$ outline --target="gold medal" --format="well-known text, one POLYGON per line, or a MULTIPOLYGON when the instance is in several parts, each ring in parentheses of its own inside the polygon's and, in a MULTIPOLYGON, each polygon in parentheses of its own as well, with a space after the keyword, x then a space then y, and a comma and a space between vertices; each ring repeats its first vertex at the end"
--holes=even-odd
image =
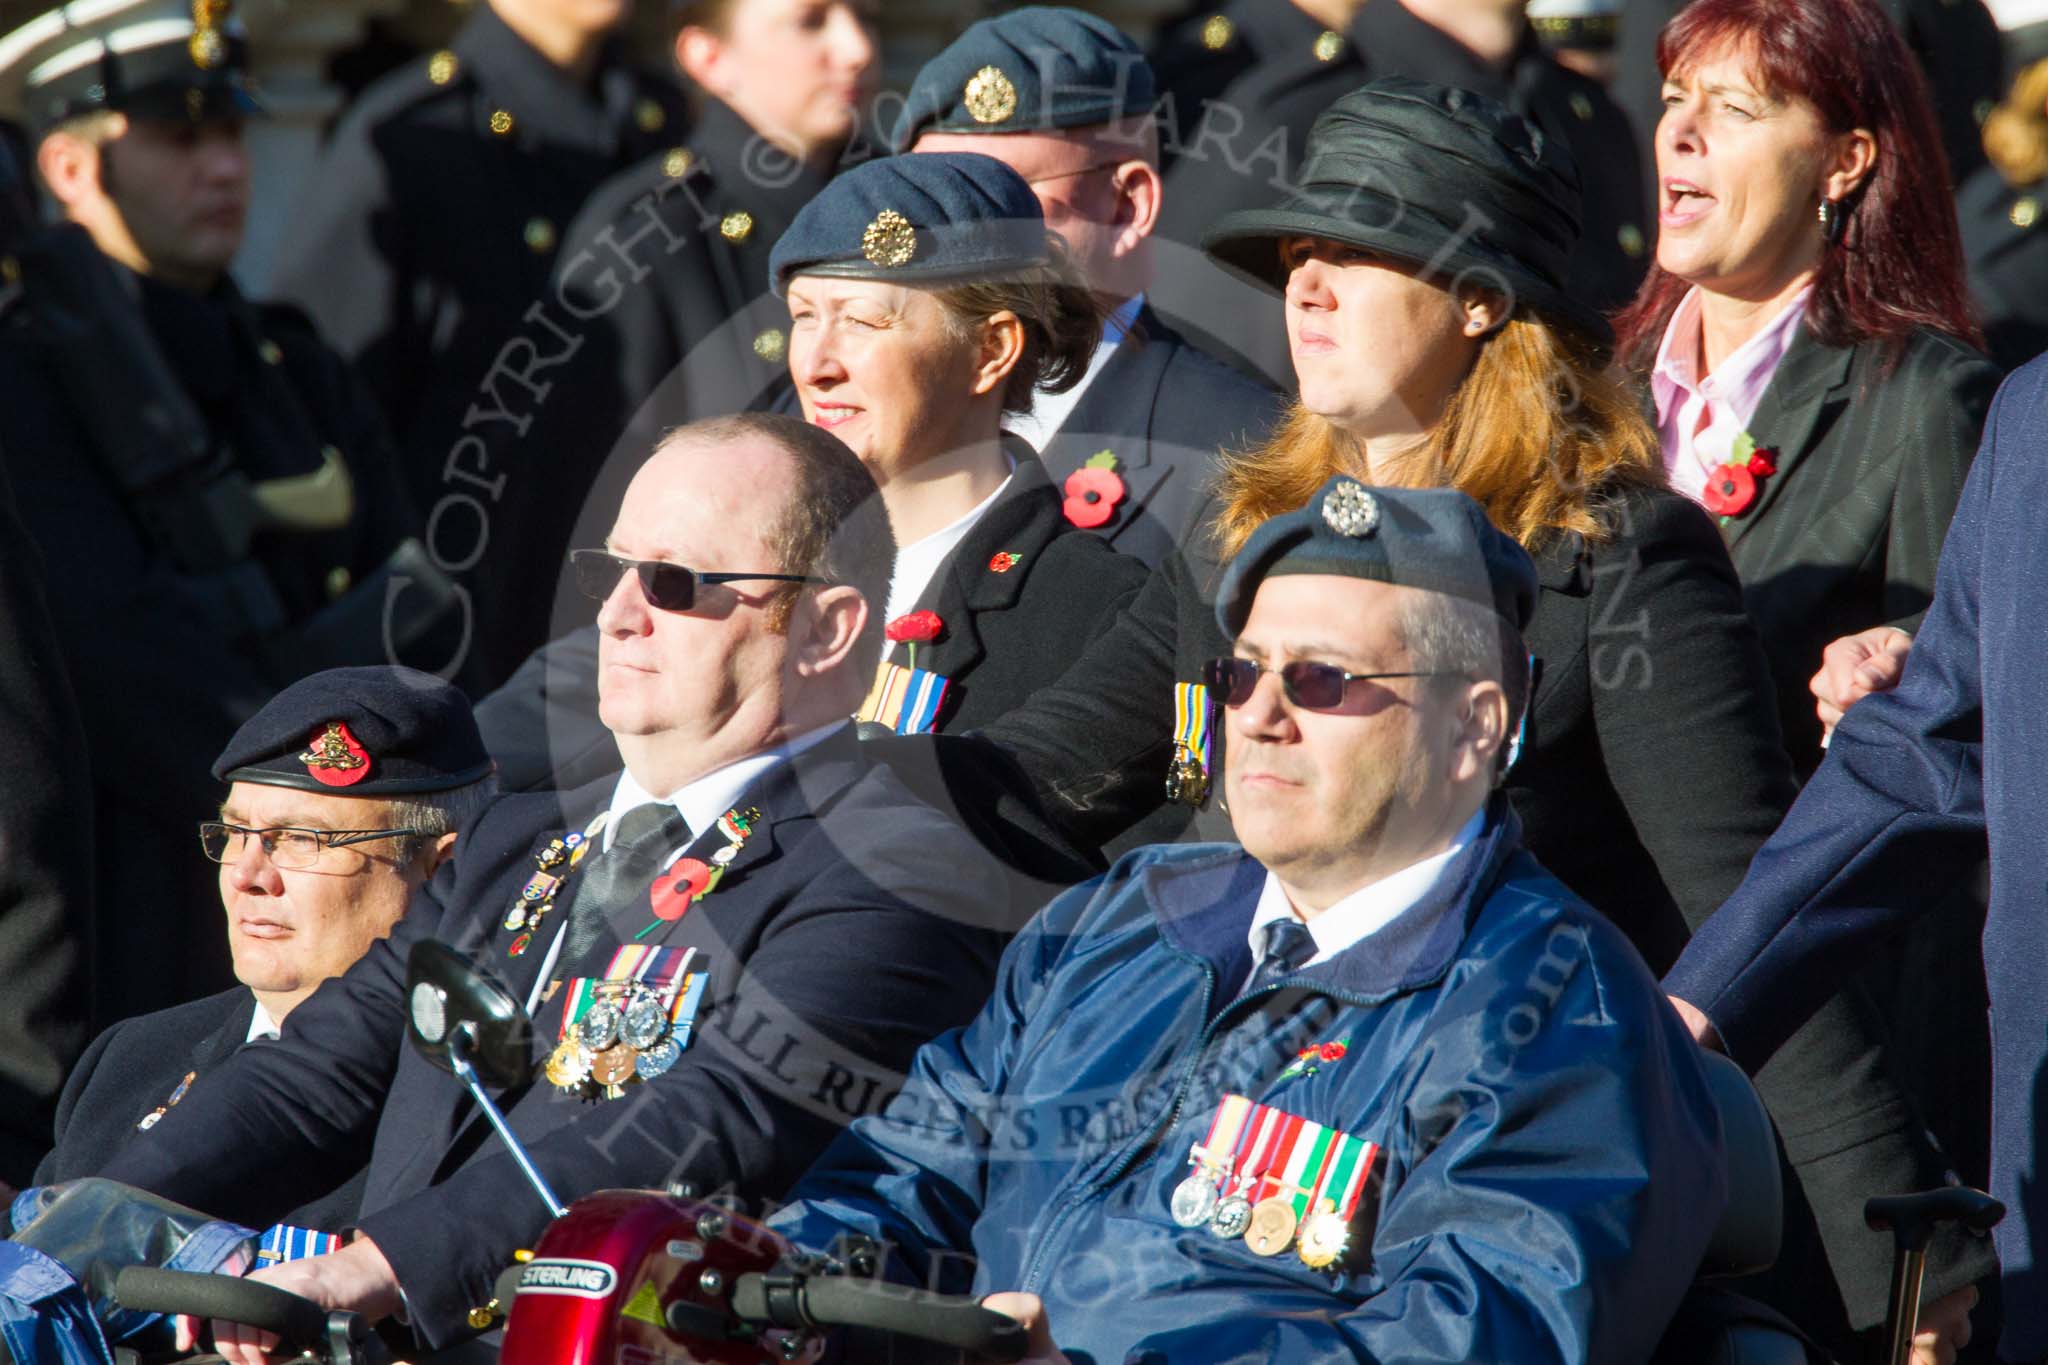
POLYGON ((550 1083, 565 1091, 576 1091, 590 1075, 589 1061, 580 1044, 574 1038, 564 1038, 550 1055, 545 1066, 545 1073, 550 1083))
POLYGON ((1200 807, 1206 799, 1209 788, 1209 778, 1198 760, 1183 747, 1176 754, 1166 776, 1166 794, 1169 801, 1192 807, 1200 807))
POLYGON ((1301 1228, 1297 1254, 1306 1265, 1316 1269, 1324 1269, 1342 1260, 1349 1248, 1349 1226, 1342 1217, 1332 1210, 1327 1209, 1309 1217, 1301 1228))
POLYGON ((1291 1242, 1298 1225, 1298 1217, 1288 1199, 1275 1196, 1261 1201, 1252 1208, 1248 1227, 1244 1237, 1249 1248, 1259 1256, 1274 1256, 1284 1251, 1291 1242))
POLYGON ((635 1075, 635 1054, 633 1049, 623 1044, 616 1044, 597 1053, 591 1060, 590 1071, 591 1077, 599 1084, 609 1088, 620 1086, 635 1075))

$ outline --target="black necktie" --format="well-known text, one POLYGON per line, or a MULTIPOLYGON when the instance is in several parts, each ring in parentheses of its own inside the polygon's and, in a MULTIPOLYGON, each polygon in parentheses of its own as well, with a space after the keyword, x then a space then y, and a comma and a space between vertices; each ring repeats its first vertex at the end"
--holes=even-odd
POLYGON ((571 888, 571 898, 558 966, 566 970, 589 950, 613 913, 644 893, 660 869, 662 855, 688 841, 691 831, 687 821, 672 806, 651 801, 629 810, 618 822, 611 847, 592 860, 571 888))
POLYGON ((1316 955, 1316 944, 1308 928, 1291 917, 1270 921, 1264 928, 1264 956, 1253 972, 1244 993, 1248 994, 1261 989, 1300 969, 1316 955))

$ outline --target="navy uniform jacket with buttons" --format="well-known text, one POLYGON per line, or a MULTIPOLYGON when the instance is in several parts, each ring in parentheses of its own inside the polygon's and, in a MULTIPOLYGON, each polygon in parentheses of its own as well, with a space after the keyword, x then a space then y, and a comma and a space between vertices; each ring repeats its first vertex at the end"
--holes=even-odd
POLYGON ((481 676, 494 685, 511 674, 531 651, 559 634, 563 621, 552 615, 568 549, 602 540, 631 476, 665 431, 690 421, 766 405, 786 383, 787 309, 767 292, 769 252, 796 214, 824 183, 827 173, 796 165, 771 147, 730 107, 708 100, 687 142, 658 152, 604 182, 565 231, 539 321, 528 328, 549 357, 545 396, 521 403, 522 421, 481 423, 481 468, 503 487, 492 505, 492 549, 485 562, 491 587, 478 601, 481 676))
MULTIPOLYGON (((208 768, 238 727, 304 669, 276 640, 382 564, 417 525, 376 407, 345 365, 294 307, 250 305, 228 280, 205 298, 122 274, 137 289, 143 328, 206 426, 215 466, 261 481, 321 471, 326 446, 338 451, 353 487, 351 518, 336 531, 256 534, 244 559, 219 570, 187 571, 143 527, 149 503, 124 499, 91 434, 74 360, 51 348, 51 330, 30 302, 0 313, 0 452, 26 529, 47 564, 51 612, 87 738, 98 797, 102 921, 99 1013, 103 1021, 171 1005, 229 983, 212 871, 197 856, 192 829, 221 799, 208 768)), ((383 662, 384 644, 373 630, 354 663, 383 662)))
MULTIPOLYGON (((460 677, 487 681, 507 569, 517 566, 530 503, 557 504, 566 485, 541 480, 530 467, 509 477, 494 462, 498 435, 526 429, 545 404, 551 373, 573 341, 573 319, 550 306, 549 282, 573 219, 604 180, 684 139, 686 113, 681 92, 670 80, 634 69, 608 48, 589 89, 578 88, 481 3, 447 50, 419 60, 375 83, 343 117, 306 185, 269 286, 271 294, 302 304, 369 383, 396 437, 412 497, 431 525, 430 550, 473 593, 474 635, 460 677)), ((546 602, 521 604, 525 614, 545 616, 546 602)), ((451 661, 414 661, 439 671, 451 661)))
MULTIPOLYGON (((149 1115, 183 1100, 172 1098, 187 1079, 211 1072, 245 1046, 256 999, 247 988, 239 986, 212 996, 116 1024, 94 1040, 71 1073, 59 1101, 52 1148, 36 1169, 34 1183, 44 1185, 98 1174, 129 1140, 136 1139, 149 1115)), ((364 1178, 360 1169, 331 1190, 281 1219, 296 1226, 341 1227, 358 1213, 364 1178)))
POLYGON ((1992 360, 2004 369, 2016 368, 2048 349, 2048 212, 2048 182, 2019 187, 2009 186, 1996 169, 1987 166, 1974 173, 1960 188, 1957 205, 1972 300, 1976 305, 1992 360))
MULTIPOLYGON (((754 1199, 781 1196, 845 1121, 895 1090, 918 1045, 972 1015, 986 997, 1005 930, 987 908, 1004 904, 1003 880, 968 836, 863 757, 847 730, 759 777, 737 803, 763 815, 718 889, 644 942, 700 949, 713 979, 693 1040, 672 1072, 597 1106, 557 1093, 543 1078, 497 1096, 544 1178, 565 1201, 601 1188, 658 1185, 671 1176, 754 1199)), ((577 793, 510 796, 489 807, 463 834, 461 854, 415 902, 392 936, 294 1010, 278 1043, 242 1050, 101 1173, 242 1223, 262 1226, 371 1151, 361 1226, 389 1260, 406 1295, 412 1327, 430 1347, 464 1335, 469 1309, 491 1300, 493 1279, 548 1223, 547 1212, 455 1081, 423 1059, 405 1039, 404 960, 413 942, 434 935, 475 956, 523 1000, 539 982, 547 938, 515 958, 503 919, 550 837, 583 824, 608 801, 609 785, 577 793)), ((616 947, 653 921, 644 902, 616 916, 580 962, 557 965, 552 980, 601 974, 616 947)), ((538 1008, 534 1059, 551 1049, 562 1021, 566 984, 538 1008)), ((692 840, 688 855, 706 860, 726 842, 714 828, 692 840)))
MULTIPOLYGON (((934 610, 944 625, 936 641, 916 646, 916 667, 948 678, 948 690, 935 729, 955 734, 994 721, 1026 701, 1038 688, 1055 683, 1086 646, 1104 633, 1142 585, 1147 573, 1139 561, 1112 551, 1102 540, 1075 532, 1042 465, 1015 442, 1012 453, 1019 455, 1012 481, 948 557, 912 609, 934 610), (1000 572, 991 565, 997 555, 1016 555, 1014 566, 1000 572)), ((892 644, 884 658, 907 667, 911 661, 907 644, 892 644)))
POLYGON ((1187 342, 1148 307, 1142 310, 1115 354, 1088 386, 1040 455, 1055 487, 1104 449, 1115 455, 1129 494, 1108 523, 1095 531, 1121 551, 1155 568, 1189 532, 1212 488, 1219 451, 1251 448, 1261 442, 1282 414, 1281 396, 1187 342))
POLYGON ((1719 1119, 1692 1045, 1629 944, 1517 847, 1515 817, 1499 802, 1464 877, 1351 949, 1250 995, 1238 995, 1252 965, 1246 936, 1266 870, 1234 845, 1144 850, 1050 905, 1005 954, 994 997, 976 1019, 920 1051, 910 1088, 880 1116, 858 1122, 808 1175, 774 1225, 801 1244, 823 1249, 848 1232, 888 1242, 915 1281, 965 1289, 961 1253, 973 1253, 972 1291, 1025 1290, 1043 1298, 1053 1339, 1072 1359, 1165 1365, 1191 1361, 1645 1361, 1691 1281, 1726 1198, 1719 1119), (1370 1254, 1327 1271, 1174 1223, 1169 1202, 1225 1093, 1235 1093, 1380 1145, 1378 1188, 1354 1221, 1354 1240, 1370 1254), (1345 1054, 1296 1076, 1285 1072, 1301 1049, 1342 1040, 1345 1054))

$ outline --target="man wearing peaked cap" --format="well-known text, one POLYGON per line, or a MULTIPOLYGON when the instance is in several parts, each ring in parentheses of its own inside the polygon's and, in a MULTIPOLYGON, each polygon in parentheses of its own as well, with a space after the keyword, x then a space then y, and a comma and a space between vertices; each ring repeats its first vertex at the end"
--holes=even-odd
POLYGON ((1049 227, 1062 236, 1108 314, 1104 336, 1080 385, 1047 398, 1010 426, 1037 450, 1057 486, 1091 463, 1113 474, 1112 498, 1088 503, 1079 523, 1151 565, 1159 562, 1188 530, 1208 486, 1218 449, 1257 442, 1278 416, 1279 400, 1271 390, 1192 344, 1165 321, 1147 299, 1154 279, 1154 234, 1162 209, 1154 75, 1140 48, 1101 18, 1070 8, 1031 6, 976 23, 918 72, 892 139, 899 152, 974 151, 1005 161, 1032 187, 1049 227))
MULTIPOLYGON (((245 1045, 274 1038, 292 1009, 327 978, 342 973, 398 920, 412 895, 452 853, 459 827, 496 792, 491 766, 462 693, 431 675, 401 668, 366 667, 323 671, 287 688, 242 726, 212 767, 213 778, 229 785, 216 817, 199 825, 199 852, 216 862, 238 987, 207 998, 126 1020, 97 1037, 73 1071, 60 1098, 54 1147, 36 1171, 37 1185, 93 1175, 130 1139, 141 1141, 200 1078, 245 1045)), ((317 1226, 354 1215, 362 1181, 355 1177, 299 1211, 294 1218, 317 1226)))
POLYGON ((230 736, 279 688, 318 668, 368 663, 418 647, 435 664, 452 642, 424 641, 438 625, 459 634, 456 610, 419 541, 376 407, 299 311, 247 300, 228 271, 241 243, 253 183, 243 124, 253 109, 245 46, 228 0, 74 0, 0 37, 0 117, 23 116, 34 134, 33 167, 62 220, 0 245, 0 448, 26 528, 64 589, 49 601, 91 749, 100 845, 102 1023, 216 990, 229 979, 214 936, 194 931, 211 917, 212 888, 178 873, 191 865, 183 808, 210 798, 205 769, 230 736))
POLYGON ((1528 688, 1520 633, 1534 610, 1536 571, 1528 555, 1458 491, 1373 489, 1341 476, 1254 533, 1226 573, 1216 612, 1234 647, 1205 670, 1228 725, 1228 805, 1240 844, 1150 846, 1048 905, 1006 954, 995 993, 976 1021, 924 1047, 892 1111, 856 1122, 800 1184, 774 1224, 801 1245, 823 1249, 849 1234, 878 1240, 916 1282, 975 1293, 1029 1325, 1037 1360, 1647 1360, 1685 1292, 1725 1197, 1719 1118, 1697 1054, 1628 941, 1528 856, 1499 778, 1528 688))

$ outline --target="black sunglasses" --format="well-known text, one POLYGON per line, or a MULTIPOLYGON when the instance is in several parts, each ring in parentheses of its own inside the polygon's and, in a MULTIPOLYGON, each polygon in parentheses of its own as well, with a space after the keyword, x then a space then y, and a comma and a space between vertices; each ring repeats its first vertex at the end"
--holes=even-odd
POLYGON ((1369 673, 1351 673, 1333 665, 1297 660, 1272 670, 1252 660, 1228 657, 1209 660, 1203 667, 1203 677, 1210 694, 1230 708, 1240 707, 1251 699, 1261 674, 1271 670, 1279 675, 1284 696, 1295 706, 1312 711, 1333 711, 1342 707, 1349 682, 1465 675, 1449 671, 1369 673))
POLYGON ((625 573, 635 572, 647 601, 658 609, 675 612, 687 611, 694 606, 698 585, 757 580, 802 583, 822 583, 827 580, 812 576, 772 573, 701 573, 679 564, 628 559, 595 549, 572 550, 570 558, 580 592, 600 602, 608 599, 625 573))

